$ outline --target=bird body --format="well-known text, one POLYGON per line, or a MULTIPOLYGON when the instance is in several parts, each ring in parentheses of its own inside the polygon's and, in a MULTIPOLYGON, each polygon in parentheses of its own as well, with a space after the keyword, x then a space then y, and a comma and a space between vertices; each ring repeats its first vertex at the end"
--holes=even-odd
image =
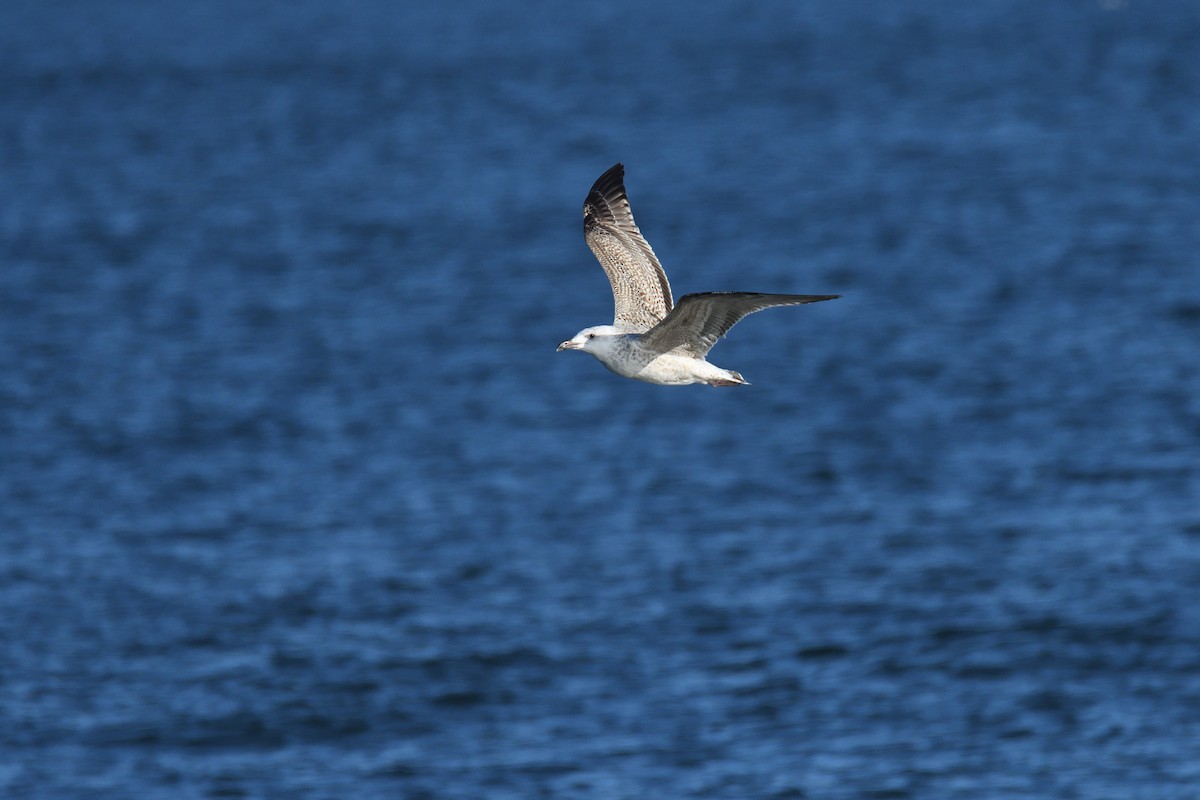
POLYGON ((704 383, 714 387, 748 384, 739 373, 710 364, 705 357, 714 344, 744 316, 768 307, 805 304, 835 298, 839 295, 810 295, 719 292, 687 294, 673 305, 669 283, 659 261, 634 221, 623 183, 624 167, 618 162, 595 182, 584 204, 584 237, 609 279, 614 297, 614 324, 589 327, 559 345, 558 350, 580 350, 591 354, 610 370, 619 375, 661 385, 704 383))
POLYGON ((657 351, 641 342, 643 335, 622 332, 613 326, 605 325, 586 329, 559 346, 559 350, 570 349, 584 350, 594 356, 608 369, 618 375, 660 385, 685 385, 698 382, 713 385, 732 385, 748 383, 738 373, 720 368, 702 359, 679 353, 657 351))

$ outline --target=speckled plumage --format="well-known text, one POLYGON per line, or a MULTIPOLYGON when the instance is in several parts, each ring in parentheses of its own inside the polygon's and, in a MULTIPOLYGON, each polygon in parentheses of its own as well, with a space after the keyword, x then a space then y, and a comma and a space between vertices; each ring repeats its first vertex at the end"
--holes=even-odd
POLYGON ((623 183, 624 167, 618 163, 603 174, 590 190, 583 207, 585 240, 607 275, 614 295, 614 326, 630 332, 644 332, 662 320, 673 307, 670 286, 664 271, 655 254, 635 223, 623 183))

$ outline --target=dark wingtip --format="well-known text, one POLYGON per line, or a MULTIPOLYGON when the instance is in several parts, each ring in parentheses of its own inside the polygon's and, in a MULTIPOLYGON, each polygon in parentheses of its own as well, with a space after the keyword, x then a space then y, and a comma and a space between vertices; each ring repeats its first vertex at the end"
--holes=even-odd
POLYGON ((784 296, 793 298, 796 302, 801 304, 808 303, 812 303, 841 298, 841 295, 784 295, 784 296))
POLYGON ((621 162, 617 162, 600 176, 593 185, 589 194, 594 193, 598 193, 602 196, 608 196, 614 189, 619 190, 623 187, 624 166, 621 162))

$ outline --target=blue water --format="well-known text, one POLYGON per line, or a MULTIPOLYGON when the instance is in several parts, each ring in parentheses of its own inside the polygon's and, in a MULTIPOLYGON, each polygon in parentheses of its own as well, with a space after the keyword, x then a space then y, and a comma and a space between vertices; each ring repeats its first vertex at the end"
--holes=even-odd
POLYGON ((0 9, 0 788, 3 798, 1190 798, 1200 796, 1200 9, 1194 2, 1024 2, 643 4, 303 2, 11 2, 0 9), (842 293, 838 301, 753 315, 711 354, 754 384, 736 389, 661 388, 616 378, 587 356, 553 351, 580 328, 611 319, 609 289, 582 239, 580 205, 592 180, 620 159, 641 228, 667 267, 675 289, 842 293))

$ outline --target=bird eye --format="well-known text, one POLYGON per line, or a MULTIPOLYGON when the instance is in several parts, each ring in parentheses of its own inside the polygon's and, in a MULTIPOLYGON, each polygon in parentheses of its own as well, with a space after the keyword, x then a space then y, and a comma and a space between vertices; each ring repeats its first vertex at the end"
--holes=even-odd
POLYGON ((595 334, 593 333, 589 333, 587 336, 588 339, 593 339, 595 336, 595 334))

